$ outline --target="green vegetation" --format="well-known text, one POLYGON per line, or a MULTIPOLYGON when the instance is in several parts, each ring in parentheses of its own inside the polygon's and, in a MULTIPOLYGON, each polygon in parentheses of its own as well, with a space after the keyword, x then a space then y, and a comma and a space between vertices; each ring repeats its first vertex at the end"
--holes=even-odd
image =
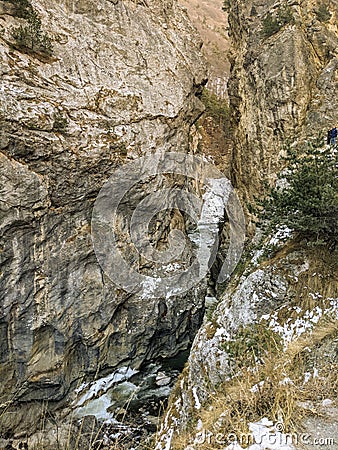
POLYGON ((66 129, 68 124, 66 116, 60 111, 58 110, 54 115, 54 122, 53 129, 57 131, 62 131, 66 129))
POLYGON ((264 37, 269 37, 278 32, 281 28, 287 24, 291 24, 296 23, 293 16, 291 7, 288 5, 283 5, 277 10, 275 14, 268 12, 268 13, 263 20, 263 28, 262 33, 264 37))
POLYGON ((323 4, 321 4, 315 12, 316 15, 319 21, 323 22, 327 22, 328 21, 331 19, 331 14, 329 10, 327 5, 323 4))
POLYGON ((4 0, 11 3, 14 5, 14 15, 19 18, 25 19, 27 21, 27 25, 22 25, 13 28, 11 33, 17 47, 22 50, 27 52, 41 54, 45 56, 50 56, 52 53, 52 42, 48 34, 43 32, 42 27, 41 20, 38 14, 28 0, 4 0))
POLYGON ((279 176, 280 180, 276 188, 272 189, 268 198, 261 203, 264 208, 263 219, 267 219, 272 226, 284 225, 300 233, 300 235, 310 241, 321 244, 326 242, 335 249, 338 239, 338 158, 337 145, 323 148, 322 139, 319 137, 310 142, 298 151, 294 150, 288 147, 286 161, 289 167, 279 176))
POLYGON ((220 122, 222 124, 229 120, 229 108, 228 104, 225 100, 218 97, 218 96, 207 89, 204 89, 202 95, 201 100, 204 104, 206 109, 205 110, 206 115, 210 116, 215 120, 220 122))
POLYGON ((277 19, 273 17, 271 13, 269 12, 263 20, 263 34, 265 37, 269 37, 276 33, 280 30, 281 26, 279 24, 277 19))
POLYGON ((15 40, 17 46, 21 49, 35 53, 43 54, 49 56, 52 54, 52 44, 51 39, 47 34, 42 31, 41 24, 41 20, 37 13, 34 11, 27 17, 27 25, 24 26, 22 25, 12 30, 12 36, 15 40))
POLYGON ((228 12, 230 9, 230 0, 224 0, 223 3, 223 5, 222 10, 226 12, 228 12))
POLYGON ((246 327, 241 326, 233 340, 227 341, 223 344, 223 348, 234 361, 237 368, 248 367, 253 367, 258 362, 262 363, 264 361, 264 357, 269 354, 274 354, 278 352, 282 349, 281 338, 279 335, 270 329, 263 323, 255 323, 249 325, 246 327))

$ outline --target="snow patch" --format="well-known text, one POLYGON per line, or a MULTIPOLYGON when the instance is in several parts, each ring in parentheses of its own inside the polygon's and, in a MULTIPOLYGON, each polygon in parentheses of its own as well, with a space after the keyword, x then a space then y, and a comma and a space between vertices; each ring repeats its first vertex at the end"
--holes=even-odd
POLYGON ((195 407, 198 411, 201 407, 201 404, 198 397, 197 392, 197 388, 195 385, 192 389, 193 396, 194 396, 195 403, 195 407))
MULTIPOLYGON (((262 418, 259 422, 249 423, 249 429, 252 435, 252 439, 254 443, 247 448, 249 450, 265 450, 269 449, 276 450, 295 450, 295 446, 288 444, 288 435, 284 434, 279 431, 274 427, 272 422, 266 418, 262 418)), ((243 447, 240 446, 238 442, 233 442, 223 450, 243 450, 243 447)), ((283 425, 282 423, 278 423, 278 427, 283 425)))
POLYGON ((250 388, 250 392, 254 393, 259 392, 260 388, 264 386, 265 381, 263 380, 261 381, 253 386, 254 387, 250 388))
MULTIPOLYGON (((312 310, 308 310, 301 316, 294 319, 290 318, 282 325, 278 322, 278 311, 270 315, 265 315, 261 318, 269 322, 268 325, 271 330, 277 333, 282 337, 284 344, 284 351, 290 342, 308 331, 311 332, 315 326, 323 316, 332 316, 338 319, 338 299, 330 299, 330 306, 323 310, 320 306, 315 306, 312 310)), ((312 294, 313 298, 320 298, 320 294, 316 293, 315 294, 309 293, 312 294)), ((300 310, 295 308, 298 314, 300 310)))
POLYGON ((216 337, 220 337, 224 336, 229 337, 229 333, 227 331, 224 327, 219 327, 221 328, 217 328, 217 330, 214 336, 216 337))
POLYGON ((95 416, 99 420, 109 421, 109 423, 118 423, 113 417, 112 413, 109 413, 107 410, 111 404, 110 398, 106 393, 98 398, 92 400, 85 405, 77 408, 74 412, 74 417, 80 418, 86 416, 95 416))
POLYGON ((276 245, 282 241, 284 241, 289 238, 290 238, 292 234, 292 230, 286 226, 283 226, 277 230, 275 234, 270 240, 268 245, 276 245))
POLYGON ((94 416, 99 420, 103 420, 107 423, 113 423, 118 424, 119 422, 114 419, 112 413, 108 412, 108 409, 111 405, 111 400, 108 390, 117 383, 125 381, 138 372, 138 371, 127 367, 123 367, 109 376, 100 379, 92 383, 84 383, 74 392, 77 394, 83 393, 78 401, 75 403, 74 416, 79 418, 90 415, 94 416))

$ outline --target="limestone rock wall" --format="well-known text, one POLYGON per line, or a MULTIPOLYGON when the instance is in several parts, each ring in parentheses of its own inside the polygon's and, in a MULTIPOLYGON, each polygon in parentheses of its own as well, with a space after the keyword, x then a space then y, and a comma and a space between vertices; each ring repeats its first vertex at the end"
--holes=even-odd
MULTIPOLYGON (((157 301, 144 301, 117 288, 101 270, 94 254, 90 231, 91 212, 98 192, 115 168, 137 157, 158 150, 187 151, 190 125, 203 109, 196 95, 205 79, 205 65, 200 53, 201 44, 184 11, 173 1, 148 0, 143 2, 97 0, 65 1, 40 0, 31 2, 42 19, 42 26, 53 39, 53 54, 49 59, 22 52, 12 47, 11 28, 25 22, 14 16, 12 2, 0 1, 0 333, 0 377, 1 433, 19 433, 38 422, 42 401, 48 400, 51 405, 58 405, 87 375, 104 374, 121 365, 137 367, 153 358, 171 356, 188 345, 200 322, 204 297, 196 291, 168 304, 164 313, 157 301)), ((131 210, 139 200, 140 192, 148 190, 146 183, 128 203, 131 210)))
MULTIPOLYGON (((254 330, 257 325, 260 335, 272 330, 277 333, 273 339, 271 334, 269 338, 270 343, 278 336, 282 343, 279 353, 275 355, 276 362, 273 369, 280 373, 284 373, 280 366, 278 358, 289 348, 300 346, 300 336, 304 337, 308 332, 311 349, 307 347, 309 353, 316 352, 319 346, 315 339, 313 330, 317 324, 332 323, 337 331, 338 307, 337 273, 328 262, 327 253, 305 248, 298 241, 290 239, 290 234, 280 229, 276 234, 262 241, 260 248, 249 252, 250 256, 234 276, 217 304, 207 312, 204 322, 194 340, 188 362, 171 396, 166 414, 157 437, 156 450, 173 449, 179 448, 183 441, 188 449, 206 448, 217 449, 224 448, 229 449, 233 446, 224 447, 225 442, 203 439, 202 430, 219 431, 225 436, 232 433, 232 429, 222 427, 221 416, 228 417, 236 416, 236 409, 230 408, 232 398, 231 381, 236 377, 245 379, 245 371, 255 372, 262 363, 259 358, 241 372, 237 363, 245 355, 253 334, 249 339, 243 335, 243 330, 254 330), (218 396, 223 396, 223 410, 217 409, 217 400, 218 396), (229 342, 236 342, 239 349, 238 354, 232 351, 229 342), (271 243, 275 249, 271 254, 271 243)), ((336 330, 328 345, 332 353, 320 351, 316 364, 316 370, 324 371, 329 359, 331 365, 337 362, 337 341, 336 330)), ((336 399, 335 390, 331 386, 327 394, 336 399)), ((271 412, 267 406, 263 413, 268 416, 271 412)), ((236 388, 245 391, 244 382, 236 388)), ((241 420, 246 420, 244 411, 241 420)))
POLYGON ((263 191, 262 180, 273 181, 276 172, 281 168, 282 142, 289 140, 293 142, 301 141, 322 131, 324 143, 326 130, 338 124, 337 110, 333 105, 333 100, 336 96, 338 75, 338 52, 337 3, 333 1, 321 2, 312 0, 300 1, 253 1, 229 0, 229 14, 230 34, 232 41, 232 65, 229 83, 229 95, 233 114, 234 148, 232 171, 233 181, 247 201, 252 201, 254 195, 263 191), (282 16, 287 12, 285 24, 269 36, 265 31, 264 21, 270 13, 273 19, 282 16), (330 13, 325 17, 319 13, 324 7, 330 13))
MULTIPOLYGON (((274 182, 276 174, 282 167, 283 143, 297 144, 320 132, 326 143, 326 130, 338 124, 337 109, 334 105, 337 90, 338 70, 338 55, 337 2, 298 1, 252 1, 230 0, 224 4, 228 5, 230 32, 232 41, 231 72, 228 86, 231 111, 234 143, 231 167, 231 176, 243 200, 243 207, 264 191, 263 181, 274 182), (268 33, 266 19, 270 13, 272 19, 280 17, 286 12, 287 21, 272 33, 268 33), (321 16, 323 6, 328 14, 321 16)), ((206 425, 199 419, 213 417, 212 403, 232 374, 231 358, 227 352, 224 343, 237 338, 238 330, 251 324, 259 323, 262 317, 274 317, 275 311, 287 311, 284 327, 288 332, 293 308, 297 313, 297 320, 306 322, 310 310, 298 308, 306 297, 315 299, 317 305, 323 298, 332 305, 322 314, 337 319, 337 290, 327 293, 328 282, 323 275, 330 266, 323 263, 320 272, 313 269, 322 263, 320 254, 308 259, 308 250, 298 243, 285 244, 285 240, 278 241, 275 236, 264 244, 278 243, 279 248, 274 257, 265 259, 266 250, 261 241, 257 251, 250 254, 243 262, 245 269, 238 268, 239 275, 235 276, 218 300, 217 307, 206 314, 205 321, 194 341, 188 363, 174 391, 158 437, 157 450, 179 447, 183 441, 188 449, 199 448, 198 433, 206 425), (317 283, 315 290, 311 290, 311 279, 317 283)), ((223 443, 210 445, 206 439, 201 448, 224 448, 223 443)), ((224 414, 231 414, 225 399, 224 414)), ((336 272, 331 280, 336 286, 336 272)), ((298 336, 290 334, 290 342, 298 336)))

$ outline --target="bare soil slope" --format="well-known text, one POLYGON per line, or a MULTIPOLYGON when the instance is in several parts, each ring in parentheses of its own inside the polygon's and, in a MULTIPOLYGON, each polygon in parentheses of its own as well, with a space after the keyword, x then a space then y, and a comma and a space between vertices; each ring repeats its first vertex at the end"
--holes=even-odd
POLYGON ((187 8, 189 16, 201 35, 204 43, 204 52, 209 64, 209 86, 222 95, 223 89, 225 89, 225 81, 228 77, 230 69, 230 64, 227 56, 227 52, 229 48, 229 41, 227 31, 228 24, 227 21, 227 14, 222 9, 223 0, 180 0, 180 3, 187 8))

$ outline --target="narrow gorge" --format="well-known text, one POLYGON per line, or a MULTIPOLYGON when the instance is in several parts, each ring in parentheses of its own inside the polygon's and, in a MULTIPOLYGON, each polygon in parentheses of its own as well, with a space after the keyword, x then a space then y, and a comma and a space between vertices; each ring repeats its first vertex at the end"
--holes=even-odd
MULTIPOLYGON (((338 84, 338 11, 336 2, 235 0, 203 2, 167 0, 87 0, 55 2, 48 0, 0 0, 0 445, 0 449, 67 450, 103 449, 212 450, 316 448, 315 436, 326 440, 326 449, 338 448, 337 424, 338 416, 338 297, 336 242, 312 241, 281 223, 265 232, 259 218, 259 201, 276 183, 285 184, 278 174, 285 168, 286 146, 297 152, 319 135, 320 146, 337 160, 337 146, 326 145, 326 131, 338 125, 338 115, 335 100, 338 84), (279 443, 259 445, 251 440, 264 434, 277 436, 279 443), (294 433, 298 440, 283 442, 286 433, 294 433), (232 278, 219 277, 226 264, 232 278), (115 255, 122 255, 127 266, 121 265, 115 255), (308 433, 311 437, 304 443, 299 436, 308 433), (109 211, 116 200, 116 212, 109 211), (240 438, 251 435, 247 443, 240 438)), ((337 191, 331 207, 337 211, 337 191)))

